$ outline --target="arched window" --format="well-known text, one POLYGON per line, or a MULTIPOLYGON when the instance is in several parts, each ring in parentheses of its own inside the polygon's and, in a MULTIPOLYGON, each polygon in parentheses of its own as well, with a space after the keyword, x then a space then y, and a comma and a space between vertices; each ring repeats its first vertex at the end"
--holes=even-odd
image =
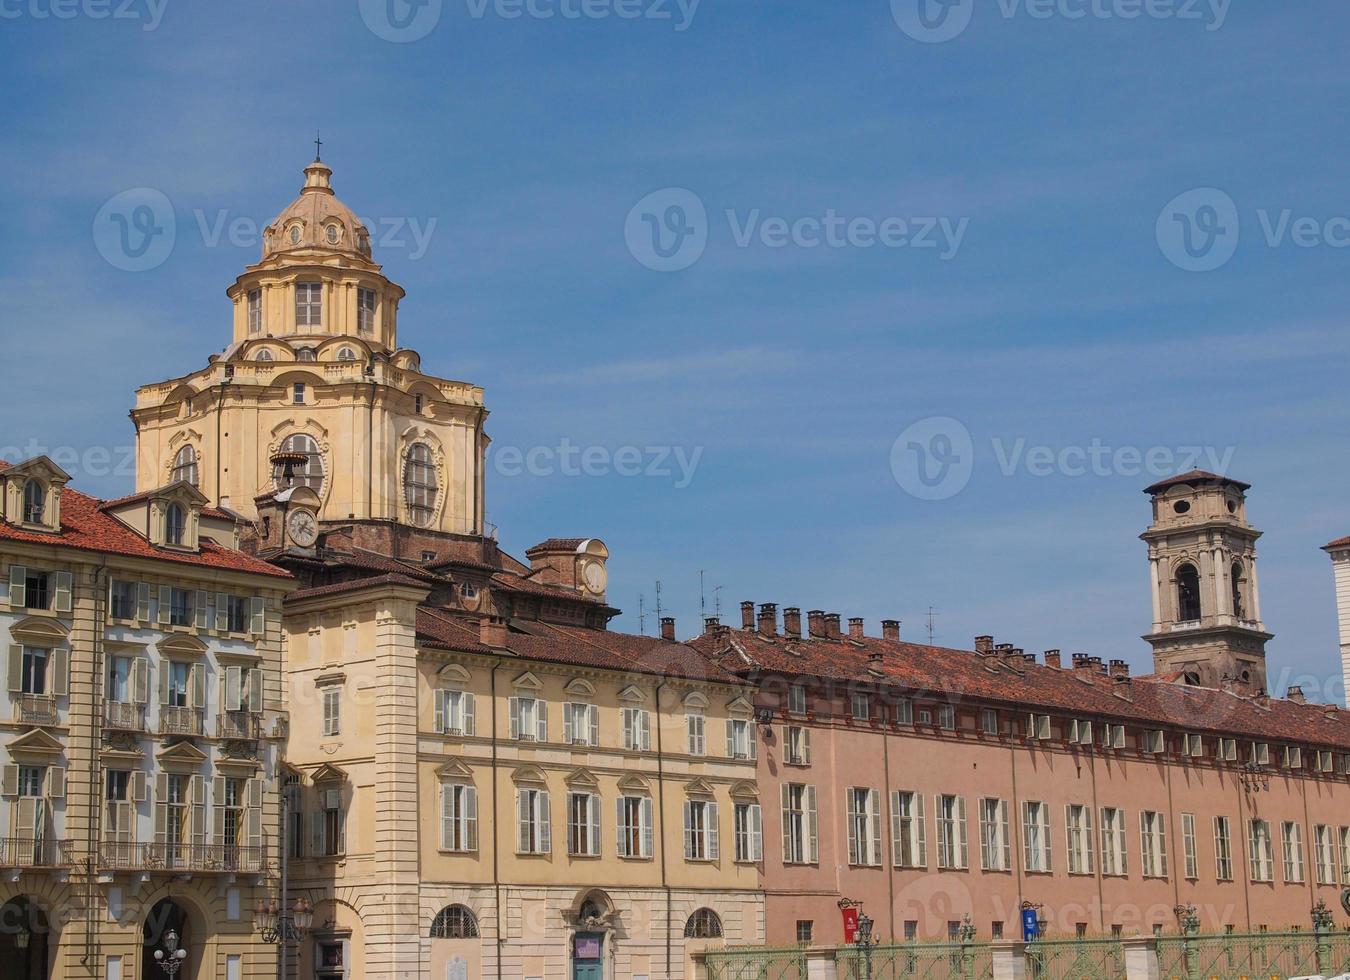
POLYGON ((265 361, 269 362, 274 360, 273 354, 268 349, 263 349, 258 352, 257 357, 257 361, 265 361))
POLYGON ((435 463, 430 449, 422 443, 414 443, 407 452, 404 476, 405 497, 412 523, 420 527, 427 527, 433 521, 438 489, 435 463))
POLYGON ((348 362, 355 361, 356 357, 354 351, 349 347, 344 347, 339 350, 337 360, 340 362, 348 362))
POLYGON ((1243 601, 1242 585, 1243 581, 1243 570, 1240 562, 1234 562, 1231 567, 1231 590, 1233 615, 1238 619, 1245 619, 1246 617, 1243 601))
POLYGON ((24 485, 23 498, 23 504, 24 522, 34 524, 42 524, 44 519, 46 496, 46 487, 39 481, 35 479, 28 479, 24 485))
POLYGON ((165 542, 171 545, 182 546, 186 529, 186 514, 183 507, 177 503, 173 503, 167 508, 165 518, 165 542))
POLYGON ((194 486, 198 486, 199 473, 197 456, 194 447, 185 444, 176 454, 171 475, 171 482, 185 481, 194 486))
POLYGON ((479 934, 477 923, 472 911, 464 905, 454 904, 443 908, 434 918, 430 932, 430 939, 461 939, 478 938, 479 934))
POLYGON ((684 933, 685 938, 704 939, 714 939, 723 937, 723 928, 721 920, 713 910, 706 908, 700 908, 693 913, 687 922, 684 933))
POLYGON ((304 362, 313 362, 317 360, 315 351, 311 348, 300 348, 297 353, 297 361, 304 362))
MULTIPOLYGON (((321 452, 317 443, 310 435, 298 433, 287 437, 280 447, 283 453, 302 453, 307 457, 304 465, 293 467, 292 474, 295 486, 305 486, 320 494, 324 481, 324 466, 321 452)), ((284 487, 285 464, 276 464, 274 468, 274 480, 278 487, 284 487)))
POLYGON ((1178 621, 1185 622, 1201 619, 1200 586, 1198 573, 1194 565, 1188 563, 1180 566, 1176 572, 1176 580, 1178 615, 1178 621))

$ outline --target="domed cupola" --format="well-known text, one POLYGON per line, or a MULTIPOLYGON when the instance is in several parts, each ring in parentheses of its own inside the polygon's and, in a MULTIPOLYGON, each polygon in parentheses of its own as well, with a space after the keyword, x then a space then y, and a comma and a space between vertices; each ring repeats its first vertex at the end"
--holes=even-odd
POLYGON ((304 169, 305 181, 299 196, 265 228, 263 243, 263 261, 277 254, 315 250, 353 254, 368 261, 371 257, 370 235, 368 230, 351 209, 336 197, 331 184, 332 169, 317 159, 304 169))

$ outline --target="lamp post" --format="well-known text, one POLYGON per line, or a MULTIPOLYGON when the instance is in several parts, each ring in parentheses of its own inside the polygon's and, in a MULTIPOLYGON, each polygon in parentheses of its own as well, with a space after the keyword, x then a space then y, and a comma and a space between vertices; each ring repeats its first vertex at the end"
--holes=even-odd
POLYGON ((865 980, 872 980, 873 975, 872 964, 873 949, 880 943, 879 937, 872 936, 874 922, 869 915, 860 912, 854 944, 862 953, 864 962, 865 980))
POLYGON ((154 951, 154 959, 167 976, 173 977, 180 971, 187 956, 187 951, 179 945, 179 935, 175 930, 171 929, 165 933, 161 948, 154 951))
POLYGON ((284 980, 287 972, 290 943, 301 941, 313 926, 313 905, 301 896, 288 909, 288 844, 290 795, 283 781, 280 794, 281 810, 281 832, 278 836, 281 872, 280 899, 259 899, 254 910, 254 925, 265 943, 279 945, 277 978, 284 980))

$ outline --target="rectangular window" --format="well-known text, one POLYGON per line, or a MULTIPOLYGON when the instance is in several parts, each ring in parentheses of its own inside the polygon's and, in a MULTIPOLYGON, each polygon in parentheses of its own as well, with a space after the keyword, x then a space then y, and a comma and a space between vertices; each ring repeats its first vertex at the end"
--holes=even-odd
POLYGON ((1081 719, 1072 719, 1070 723, 1069 740, 1070 744, 1092 745, 1092 721, 1081 719))
POLYGON ((937 854, 937 862, 940 869, 964 869, 968 867, 967 827, 964 796, 942 794, 935 797, 935 810, 937 854))
POLYGON ((736 803, 734 809, 735 861, 742 863, 755 863, 763 860, 762 818, 761 807, 757 804, 736 803))
POLYGON ((1159 811, 1141 811, 1140 818, 1141 846, 1141 872, 1144 877, 1166 878, 1168 874, 1166 845, 1165 816, 1159 811))
POLYGON ((248 598, 234 595, 226 595, 225 624, 227 633, 244 633, 248 631, 250 618, 250 603, 248 598))
POLYGON ((21 686, 20 693, 28 695, 45 695, 48 690, 48 666, 50 659, 50 651, 43 648, 24 646, 22 652, 21 686))
POLYGON ((927 867, 926 840, 923 795, 910 791, 894 791, 891 795, 893 862, 896 867, 907 868, 923 868, 927 867))
POLYGON ((581 792, 568 793, 568 853, 573 856, 595 857, 600 855, 600 797, 596 794, 581 792))
POLYGON ((374 327, 376 304, 376 294, 373 289, 363 288, 358 288, 358 331, 362 333, 373 333, 374 327))
POLYGON ((297 405, 301 405, 305 404, 305 397, 306 391, 304 383, 297 382, 293 384, 293 404, 297 405))
POLYGON ((1109 876, 1126 876, 1128 871, 1126 844, 1125 810, 1114 807, 1103 807, 1101 811, 1102 863, 1102 874, 1109 876))
POLYGON ((870 698, 868 694, 860 692, 854 692, 851 697, 851 716, 856 721, 867 721, 870 717, 870 698))
POLYGON ((755 759, 755 748, 756 744, 753 721, 745 719, 727 719, 727 756, 736 759, 755 759))
POLYGON ((1195 815, 1191 813, 1183 813, 1181 817, 1183 842, 1184 874, 1187 879, 1194 880, 1198 878, 1198 865, 1195 826, 1195 815))
POLYGON ((24 798, 43 798, 43 786, 46 767, 40 766, 18 766, 18 796, 24 798))
POLYGON ((517 854, 546 854, 551 852, 551 818, 548 791, 533 789, 522 789, 517 792, 518 816, 518 839, 517 854))
POLYGON ((1026 738, 1034 740, 1048 740, 1051 736, 1051 724, 1049 715, 1029 713, 1027 721, 1026 738))
POLYGON ((171 588, 169 592, 170 605, 169 616, 169 624, 175 626, 193 626, 195 617, 196 596, 194 590, 171 588))
POLYGON ((938 704, 937 709, 938 727, 944 730, 954 730, 956 726, 955 721, 955 710, 953 706, 949 704, 938 704))
POLYGON ((994 709, 990 709, 986 708, 981 710, 981 731, 987 735, 999 735, 999 723, 998 712, 994 709))
POLYGON ((510 739, 526 741, 547 741, 547 712, 545 703, 532 697, 514 697, 509 699, 510 729, 510 739))
POLYGON ((109 673, 106 697, 108 701, 120 704, 127 704, 131 702, 132 686, 133 657, 113 655, 108 658, 109 673))
POLYGON ((982 869, 989 871, 1011 871, 1010 848, 1010 839, 1007 801, 994 798, 985 798, 980 801, 980 824, 982 869))
POLYGON ((320 809, 318 813, 319 828, 316 837, 316 856, 339 856, 345 852, 345 814, 342 807, 342 791, 337 789, 320 790, 320 809))
POLYGON ((296 327, 311 326, 320 326, 322 322, 322 283, 297 283, 295 287, 296 307, 296 327))
POLYGON ((475 696, 471 693, 455 690, 443 689, 438 692, 437 731, 441 733, 463 736, 475 734, 475 696))
POLYGON ((794 684, 789 687, 788 696, 788 709, 790 713, 797 714, 807 714, 807 697, 806 686, 799 684, 794 684))
POLYGON ((1080 804, 1071 804, 1066 806, 1066 839, 1068 870, 1069 874, 1077 874, 1088 875, 1094 872, 1095 833, 1092 824, 1092 807, 1080 804))
POLYGON ((702 756, 706 754, 706 719, 702 713, 692 712, 686 715, 686 722, 688 746, 688 754, 695 756, 702 756))
MULTIPOLYGON (((50 608, 52 599, 51 577, 45 572, 28 569, 24 578, 25 586, 23 607, 34 610, 46 610, 50 608)), ((38 520, 29 523, 42 523, 38 520)), ((16 566, 11 566, 11 572, 16 566)))
POLYGON ((783 784, 782 791, 783 842, 784 864, 815 864, 818 860, 818 842, 816 792, 814 787, 800 784, 783 784))
POLYGON ((1303 767, 1302 752, 1300 747, 1296 746, 1285 746, 1283 754, 1283 764, 1285 768, 1294 769, 1299 769, 1303 767))
POLYGON ((911 700, 907 699, 901 699, 895 702, 895 724, 900 725, 909 725, 913 724, 913 704, 911 700))
POLYGON ((1049 873, 1052 869, 1052 851, 1050 833, 1049 804, 1038 801, 1024 801, 1023 806, 1024 867, 1027 872, 1038 873, 1049 873))
POLYGON ((1252 881, 1257 882, 1266 882, 1273 881, 1271 829, 1268 822, 1260 819, 1252 819, 1249 824, 1249 859, 1252 881))
POLYGON ((1225 816, 1216 816, 1213 821, 1214 827, 1215 854, 1216 864, 1216 878, 1220 881, 1233 881, 1233 872, 1231 830, 1229 819, 1225 816))
POLYGON ((303 857, 304 826, 303 793, 298 774, 288 773, 285 778, 284 791, 289 799, 288 814, 288 825, 286 829, 288 854, 292 858, 303 857))
POLYGON ((684 855, 686 860, 695 861, 716 861, 720 859, 718 840, 718 805, 714 802, 703 800, 687 800, 684 805, 684 855))
POLYGON ((1328 750, 1317 750, 1315 757, 1315 766, 1317 771, 1321 773, 1330 773, 1335 771, 1335 766, 1332 752, 1328 750))
POLYGON ((1152 754, 1159 754, 1165 752, 1165 733, 1160 730, 1147 730, 1144 734, 1144 752, 1152 754))
POLYGON ((442 787, 442 806, 441 849, 452 852, 472 852, 477 850, 477 809, 476 790, 473 786, 458 784, 447 784, 442 787))
POLYGON ((249 291, 247 295, 247 312, 248 332, 252 334, 262 332, 262 292, 259 288, 249 291))
POLYGON ((621 858, 652 858, 653 848, 653 811, 651 798, 645 797, 623 796, 618 799, 618 853, 621 858))
POLYGON ((1237 758, 1237 740, 1233 738, 1220 738, 1216 752, 1216 758, 1221 761, 1234 762, 1237 758))
POLYGON ((1188 733, 1183 736, 1183 754, 1190 757, 1195 758, 1203 757, 1204 753, 1204 745, 1202 736, 1194 733, 1188 733))
POLYGON ((191 673, 191 665, 182 661, 171 661, 163 664, 160 669, 167 671, 166 688, 167 697, 166 706, 182 708, 189 706, 189 685, 191 673))
POLYGON ((123 580, 113 580, 110 589, 110 608, 109 613, 111 618, 121 620, 137 620, 137 608, 138 588, 137 583, 123 580))
POLYGON ((597 746, 599 741, 598 708, 591 704, 575 702, 564 703, 564 741, 572 745, 589 746, 597 746))
POLYGON ((866 788, 852 787, 845 790, 848 843, 848 863, 853 866, 879 866, 881 862, 880 794, 877 790, 866 788))
POLYGON ((810 730, 803 726, 792 725, 784 727, 783 750, 784 762, 793 765, 808 765, 810 761, 810 730))
POLYGON ((338 686, 323 689, 322 696, 323 717, 322 724, 322 734, 326 737, 331 737, 339 735, 341 731, 341 690, 338 686))
POLYGON ((1269 765, 1269 747, 1268 743, 1262 742, 1254 742, 1251 747, 1250 756, 1250 761, 1257 765, 1264 766, 1269 765))
POLYGON ((1304 879, 1304 861, 1302 848, 1301 827, 1297 822, 1286 821, 1281 824, 1281 837, 1284 879, 1286 883, 1302 883, 1304 879))
POLYGON ((623 748, 630 751, 650 751, 651 745, 651 734, 650 713, 644 709, 628 707, 622 709, 623 748))
POLYGON ((813 920, 796 920, 796 939, 799 944, 809 944, 813 942, 813 920))
POLYGON ((1317 883, 1323 885, 1333 885, 1337 883, 1336 855, 1335 838, 1331 827, 1326 825, 1317 825, 1314 830, 1314 842, 1317 883))
POLYGON ((1339 847, 1339 859, 1342 885, 1350 884, 1350 827, 1342 826, 1337 829, 1337 839, 1339 847))
POLYGON ((1105 749, 1125 749, 1125 730, 1123 725, 1104 723, 1101 727, 1101 733, 1100 746, 1105 749))

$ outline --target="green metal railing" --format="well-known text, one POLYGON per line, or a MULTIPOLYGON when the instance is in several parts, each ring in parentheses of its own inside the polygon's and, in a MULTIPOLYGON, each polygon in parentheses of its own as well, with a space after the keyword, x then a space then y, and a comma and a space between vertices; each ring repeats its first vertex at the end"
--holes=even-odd
POLYGON ((1031 980, 1115 980, 1125 976, 1124 948, 1121 940, 1110 938, 1076 938, 1036 940, 1026 946, 1027 977, 1031 980))
POLYGON ((839 980, 899 980, 904 977, 919 980, 993 980, 992 954, 989 945, 974 942, 916 943, 874 946, 870 954, 854 946, 841 946, 836 952, 836 969, 839 980))
POLYGON ((807 974, 805 947, 755 947, 710 951, 706 954, 705 963, 709 980, 806 980, 807 974))
POLYGON ((1166 980, 1282 980, 1289 977, 1339 974, 1350 968, 1350 937, 1343 932, 1295 932, 1173 936, 1160 937, 1156 943, 1161 976, 1166 980))

